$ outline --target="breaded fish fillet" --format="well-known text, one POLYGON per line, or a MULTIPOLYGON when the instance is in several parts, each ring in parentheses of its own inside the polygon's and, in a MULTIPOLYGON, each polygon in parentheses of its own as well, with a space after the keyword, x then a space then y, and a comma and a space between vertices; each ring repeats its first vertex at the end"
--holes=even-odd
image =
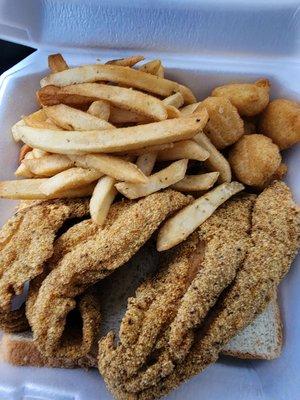
POLYGON ((11 300, 13 296, 21 294, 23 290, 24 283, 38 276, 43 270, 43 263, 53 255, 53 245, 56 234, 66 220, 71 218, 82 217, 88 214, 89 210, 89 204, 88 199, 79 199, 77 200, 59 200, 40 202, 24 208, 17 212, 3 227, 0 232, 0 310, 6 311, 10 311, 11 300))
MULTIPOLYGON (((29 323, 33 325, 33 320, 35 313, 35 304, 39 290, 44 280, 50 272, 58 266, 60 261, 66 254, 74 249, 77 245, 81 246, 104 228, 94 223, 90 218, 74 225, 55 240, 53 255, 45 264, 43 273, 31 281, 29 292, 26 301, 26 313, 29 323)), ((76 330, 77 340, 81 340, 81 350, 83 354, 97 353, 96 344, 100 330, 100 308, 99 297, 96 289, 89 289, 76 299, 76 306, 73 311, 73 315, 76 311, 82 322, 77 325, 82 325, 81 331, 76 330)), ((120 202, 112 206, 110 210, 107 218, 105 227, 111 225, 116 218, 128 205, 124 202, 120 202)), ((78 360, 79 364, 83 360, 79 358, 78 360)), ((67 334, 65 334, 66 341, 68 339, 67 334)), ((72 336, 74 338, 73 327, 72 336)))
POLYGON ((75 360, 83 355, 82 343, 71 339, 65 340, 64 332, 66 328, 67 316, 76 305, 75 297, 84 292, 86 288, 109 275, 117 268, 127 262, 148 239, 166 217, 189 203, 191 198, 175 191, 167 190, 167 191, 155 193, 135 202, 125 202, 126 205, 113 221, 95 234, 81 246, 75 246, 73 250, 64 255, 57 265, 43 281, 34 305, 34 314, 30 319, 35 339, 41 351, 47 355, 65 356, 75 360))
POLYGON ((252 322, 256 315, 265 308, 280 281, 288 271, 298 249, 300 232, 299 211, 293 202, 289 188, 283 182, 275 182, 261 193, 257 199, 252 216, 251 247, 243 265, 239 271, 233 284, 227 292, 219 301, 200 332, 199 336, 187 357, 183 363, 178 364, 174 372, 154 386, 135 395, 114 389, 114 394, 117 399, 137 399, 144 400, 157 399, 165 395, 181 383, 204 370, 208 366, 217 361, 220 352, 224 345, 238 332, 252 322))
POLYGON ((28 330, 29 326, 27 319, 25 315, 25 307, 24 305, 17 310, 5 312, 0 313, 0 329, 5 332, 10 333, 15 333, 22 332, 28 330))
POLYGON ((120 386, 128 392, 138 392, 152 386, 171 373, 177 363, 185 358, 193 342, 194 336, 194 329, 202 322, 210 308, 214 305, 220 294, 231 282, 235 277, 238 268, 243 261, 249 246, 249 234, 252 209, 256 196, 242 195, 227 202, 221 207, 192 235, 182 244, 175 249, 169 261, 163 270, 151 281, 144 284, 138 289, 136 298, 129 300, 128 309, 122 322, 120 332, 121 345, 113 349, 113 335, 110 334, 100 342, 99 351, 99 369, 110 385, 120 386), (152 360, 149 365, 149 355, 152 360))

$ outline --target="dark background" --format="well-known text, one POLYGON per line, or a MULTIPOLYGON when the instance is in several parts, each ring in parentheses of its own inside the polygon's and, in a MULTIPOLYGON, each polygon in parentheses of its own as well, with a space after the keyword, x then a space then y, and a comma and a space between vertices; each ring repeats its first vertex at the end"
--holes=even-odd
POLYGON ((25 58, 30 54, 36 50, 29 47, 28 47, 8 42, 0 39, 0 74, 1 74, 8 69, 14 65, 18 62, 25 58))

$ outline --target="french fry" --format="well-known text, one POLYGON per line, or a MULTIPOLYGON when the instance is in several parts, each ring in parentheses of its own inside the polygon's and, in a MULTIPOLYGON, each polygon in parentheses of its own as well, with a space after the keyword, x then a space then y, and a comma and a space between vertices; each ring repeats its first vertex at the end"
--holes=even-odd
POLYGON ((182 106, 183 106, 184 102, 184 101, 183 97, 181 93, 178 92, 164 99, 163 102, 166 106, 172 106, 178 109, 182 106))
POLYGON ((101 225, 104 223, 110 208, 111 204, 112 204, 117 193, 117 191, 114 185, 116 181, 113 177, 105 176, 100 178, 94 189, 90 202, 90 212, 91 218, 96 224, 101 225))
POLYGON ((146 153, 139 156, 136 162, 136 166, 147 176, 151 175, 153 169, 157 158, 157 153, 153 152, 151 153, 146 153))
POLYGON ((161 60, 157 59, 150 61, 142 65, 139 69, 139 70, 153 75, 157 75, 158 72, 161 65, 161 60))
POLYGON ((110 113, 109 121, 113 124, 118 125, 130 124, 135 123, 135 124, 139 123, 143 123, 154 122, 148 118, 148 119, 143 115, 134 112, 119 108, 111 106, 110 113))
POLYGON ((25 126, 19 126, 15 127, 16 132, 23 142, 35 148, 39 148, 53 153, 68 154, 101 153, 125 152, 129 150, 160 144, 170 143, 191 138, 196 134, 203 129, 208 119, 208 115, 205 109, 201 113, 186 117, 173 119, 147 124, 124 128, 104 130, 100 131, 85 131, 84 133, 77 131, 61 131, 33 128, 25 126))
POLYGON ((180 108, 181 113, 186 116, 189 115, 193 114, 193 113, 197 112, 198 108, 200 108, 201 101, 196 103, 190 104, 184 107, 180 108))
POLYGON ((34 159, 35 158, 34 155, 33 150, 29 152, 25 155, 24 160, 34 159))
POLYGON ((199 144, 192 140, 184 140, 173 144, 175 145, 171 149, 167 149, 159 152, 157 159, 160 161, 172 160, 176 160, 184 158, 192 160, 205 161, 209 156, 209 152, 199 145, 199 144))
POLYGON ((195 141, 197 143, 209 152, 210 156, 206 161, 205 159, 205 164, 213 171, 219 172, 219 177, 218 179, 220 183, 227 182, 231 182, 231 170, 229 162, 225 158, 210 141, 205 134, 202 132, 199 133, 193 138, 195 141))
POLYGON ((89 107, 87 111, 90 114, 103 120, 108 121, 110 116, 110 103, 104 100, 96 100, 98 101, 94 101, 89 107))
POLYGON ((26 163, 22 162, 17 169, 14 174, 16 175, 14 176, 25 178, 33 178, 34 176, 34 175, 30 170, 25 164, 26 163))
MULTIPOLYGON (((165 73, 165 69, 164 69, 163 65, 161 65, 158 70, 156 75, 160 78, 164 78, 165 73)), ((192 99, 191 100, 192 102, 192 99)))
MULTIPOLYGON (((157 121, 166 119, 168 116, 166 107, 162 101, 151 95, 143 93, 139 91, 122 87, 107 85, 108 84, 90 83, 81 83, 83 84, 72 85, 60 88, 56 88, 56 94, 53 96, 57 98, 57 103, 61 102, 59 99, 60 94, 75 95, 84 96, 88 98, 99 99, 108 101, 115 106, 144 115, 146 117, 157 121)), ((44 103, 43 105, 49 105, 44 103)))
POLYGON ((180 111, 175 107, 170 105, 165 107, 167 108, 167 112, 168 118, 179 118, 181 115, 180 111))
POLYGON ((59 86, 59 87, 82 83, 101 81, 118 83, 122 85, 128 85, 129 87, 136 88, 151 93, 165 97, 167 97, 179 91, 187 104, 193 103, 196 101, 195 97, 190 89, 173 81, 161 78, 145 72, 121 66, 113 65, 99 65, 88 65, 70 69, 49 75, 41 80, 41 87, 52 85, 59 86))
POLYGON ((42 177, 51 177, 57 174, 74 166, 74 163, 70 159, 70 158, 64 155, 56 154, 50 154, 43 157, 36 159, 24 160, 23 163, 28 169, 30 171, 37 176, 42 177))
POLYGON ((32 154, 33 158, 36 158, 37 159, 45 156, 49 154, 49 153, 43 150, 37 149, 32 149, 32 154))
POLYGON ((116 153, 119 155, 124 155, 139 156, 145 154, 152 153, 156 153, 163 150, 170 149, 174 147, 174 143, 164 143, 166 144, 155 145, 139 148, 140 149, 127 150, 126 153, 116 153))
POLYGON ((68 65, 61 54, 59 53, 57 54, 53 54, 48 56, 48 66, 52 73, 59 72, 66 70, 69 68, 68 65))
POLYGON ((103 174, 96 170, 79 168, 75 167, 76 168, 71 168, 61 172, 48 179, 40 185, 40 191, 47 196, 51 196, 61 192, 80 187, 85 186, 99 179, 103 174))
POLYGON ((232 196, 244 189, 244 186, 238 182, 233 182, 229 183, 224 183, 218 186, 183 209, 179 211, 176 215, 172 217, 163 225, 158 234, 157 245, 157 250, 160 251, 168 250, 183 241, 202 224, 205 220, 209 218, 217 208, 232 196))
POLYGON ((48 119, 43 109, 41 109, 27 116, 24 116, 23 119, 26 125, 34 128, 51 129, 62 130, 56 124, 49 120, 48 119))
POLYGON ((131 56, 124 58, 107 61, 105 64, 108 65, 117 65, 127 67, 131 67, 138 63, 139 62, 144 60, 144 57, 140 55, 135 55, 137 56, 131 56))
POLYGON ((140 183, 147 182, 147 178, 141 170, 134 164, 123 159, 119 157, 103 154, 90 154, 86 155, 70 155, 69 157, 75 165, 79 167, 98 170, 104 174, 114 178, 117 180, 129 182, 140 183))
POLYGON ((188 160, 183 159, 175 162, 166 168, 154 174, 149 176, 147 183, 136 184, 130 183, 121 182, 116 184, 115 186, 119 192, 121 192, 125 196, 130 199, 134 199, 146 196, 152 193, 156 192, 169 186, 179 181, 184 177, 187 167, 188 160))
POLYGON ((41 106, 50 106, 60 104, 64 104, 75 107, 85 108, 91 104, 96 98, 78 95, 74 94, 70 94, 59 91, 58 87, 49 85, 44 87, 36 92, 37 99, 41 106))
POLYGON ((198 175, 187 175, 180 181, 171 186, 173 187, 172 188, 179 191, 185 192, 202 191, 210 189, 215 183, 217 181, 219 174, 218 172, 209 172, 211 173, 206 173, 198 175))
POLYGON ((28 179, 18 180, 4 181, 0 181, 0 198, 20 200, 50 199, 59 198, 72 198, 88 196, 92 194, 95 185, 91 184, 86 186, 65 191, 63 191, 54 195, 48 196, 41 192, 40 186, 45 183, 49 179, 45 178, 43 179, 28 179))
POLYGON ((19 153, 19 162, 21 162, 23 160, 27 153, 31 151, 32 149, 31 147, 25 144, 25 145, 22 146, 19 153))
POLYGON ((80 131, 91 130, 95 130, 110 129, 114 126, 106 121, 89 114, 89 113, 73 108, 63 104, 59 104, 54 106, 44 107, 44 111, 49 118, 55 122, 55 124, 66 130, 76 130, 80 131))

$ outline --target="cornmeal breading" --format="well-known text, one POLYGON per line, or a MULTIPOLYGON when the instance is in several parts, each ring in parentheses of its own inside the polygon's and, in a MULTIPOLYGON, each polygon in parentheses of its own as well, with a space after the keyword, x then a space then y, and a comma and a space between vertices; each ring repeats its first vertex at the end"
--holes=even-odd
POLYGON ((34 307, 34 314, 31 320, 32 329, 39 348, 45 354, 50 355, 64 356, 74 359, 79 358, 83 355, 81 343, 73 342, 73 346, 68 343, 64 343, 62 335, 65 329, 67 315, 76 305, 75 297, 83 293, 87 287, 106 277, 132 257, 136 252, 149 238, 167 216, 191 202, 191 198, 171 190, 156 193, 136 202, 126 202, 127 205, 111 224, 109 224, 85 242, 84 246, 77 246, 63 257, 56 266, 44 280, 38 294, 34 307))
POLYGON ((53 255, 53 244, 56 233, 66 220, 75 217, 81 217, 87 215, 89 207, 87 198, 77 200, 62 200, 42 202, 33 205, 22 209, 18 212, 5 224, 0 233, 0 309, 4 311, 10 311, 11 300, 14 294, 18 295, 22 293, 25 282, 34 278, 43 272, 43 263, 53 255))
POLYGON ((110 385, 120 386, 130 392, 138 392, 159 382, 161 378, 170 374, 175 367, 176 363, 183 360, 188 353, 194 338, 194 329, 202 322, 210 308, 214 305, 222 291, 230 284, 245 256, 249 243, 250 218, 255 196, 246 195, 230 200, 216 211, 211 218, 207 221, 182 244, 173 250, 169 261, 163 270, 151 281, 144 284, 139 288, 135 299, 130 299, 128 309, 121 325, 120 338, 122 344, 114 350, 112 346, 113 336, 109 335, 100 342, 99 353, 99 369, 110 385), (156 360, 148 364, 149 355, 156 360))
POLYGON ((198 338, 185 361, 177 366, 174 372, 154 386, 133 396, 114 389, 114 395, 119 399, 135 399, 144 400, 157 399, 165 395, 181 383, 204 370, 207 366, 216 361, 223 346, 238 332, 252 322, 256 315, 265 308, 280 281, 288 271, 298 249, 300 232, 299 211, 293 202, 290 190, 283 182, 275 182, 262 193, 258 198, 255 205, 252 218, 252 230, 251 235, 252 245, 242 267, 238 273, 234 283, 228 291, 226 296, 218 302, 210 317, 201 331, 198 338))
MULTIPOLYGON (((168 346, 173 349, 173 357, 177 348, 180 354, 179 362, 167 356, 167 352, 153 353, 153 357, 156 362, 143 365, 141 369, 142 374, 135 374, 132 379, 121 379, 116 381, 114 371, 110 375, 109 356, 115 352, 112 333, 100 341, 99 368, 104 375, 106 383, 117 400, 144 400, 157 399, 165 395, 184 381, 199 373, 209 365, 217 360, 221 350, 228 341, 239 331, 251 323, 257 314, 262 311, 269 301, 280 281, 287 272, 298 249, 300 232, 299 213, 294 204, 288 187, 283 182, 275 182, 260 195, 255 202, 251 219, 251 230, 247 255, 239 270, 233 283, 225 294, 220 297, 202 324, 203 308, 202 302, 198 305, 197 300, 205 294, 199 285, 195 285, 196 289, 181 301, 182 310, 176 314, 177 316, 166 330, 168 334, 157 341, 154 351, 168 346), (195 332, 195 339, 185 359, 182 358, 182 334, 188 337, 192 327, 199 327, 195 332)), ((211 217, 200 229, 204 229, 205 233, 209 238, 215 228, 211 217)), ((241 224, 237 223, 235 229, 240 230, 241 224)), ((215 284, 219 286, 219 280, 215 280, 215 284)), ((201 267, 198 275, 200 276, 202 269, 201 267)), ((240 236, 239 230, 236 236, 240 236)), ((222 223, 226 224, 225 218, 222 223)), ((196 280, 195 278, 190 289, 196 280)))

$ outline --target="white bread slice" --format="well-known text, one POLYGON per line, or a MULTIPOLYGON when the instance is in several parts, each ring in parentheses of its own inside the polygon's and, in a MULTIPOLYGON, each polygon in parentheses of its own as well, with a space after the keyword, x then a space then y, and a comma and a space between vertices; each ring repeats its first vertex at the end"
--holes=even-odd
POLYGON ((74 368, 81 367, 86 368, 95 367, 97 363, 95 356, 89 356, 79 360, 75 365, 74 362, 67 359, 59 358, 49 358, 44 356, 40 353, 33 340, 32 334, 30 331, 16 334, 3 334, 0 347, 0 360, 18 366, 50 367, 57 368, 74 368))
MULTIPOLYGON (((280 312, 278 303, 275 298, 270 303, 266 309, 247 327, 229 342, 222 351, 222 354, 243 359, 263 359, 268 360, 276 358, 280 355, 282 347, 282 326, 280 312)), ((50 358, 44 357, 38 350, 34 343, 32 336, 30 332, 26 332, 19 334, 4 334, 2 340, 0 348, 0 358, 4 361, 17 366, 56 367, 64 368, 89 367, 96 367, 97 363, 96 357, 90 356, 80 360, 75 364, 68 359, 50 358)))
POLYGON ((282 349, 283 339, 283 334, 282 323, 278 301, 275 297, 263 312, 248 326, 231 340, 223 349, 222 354, 244 359, 259 359, 270 360, 279 357, 282 349))

